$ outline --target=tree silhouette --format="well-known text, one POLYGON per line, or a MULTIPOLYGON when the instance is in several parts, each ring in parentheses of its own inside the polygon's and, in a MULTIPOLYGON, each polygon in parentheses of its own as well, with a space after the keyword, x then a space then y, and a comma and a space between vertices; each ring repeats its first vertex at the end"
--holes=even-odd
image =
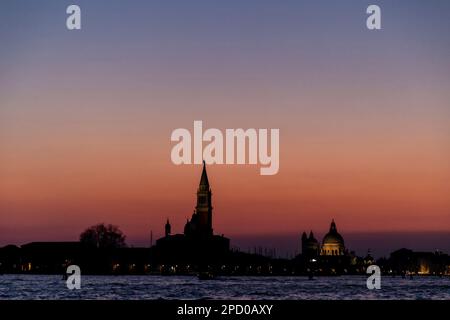
POLYGON ((125 239, 126 237, 120 229, 116 226, 109 224, 106 226, 102 223, 90 227, 80 234, 80 242, 84 244, 98 248, 121 248, 126 246, 125 239))

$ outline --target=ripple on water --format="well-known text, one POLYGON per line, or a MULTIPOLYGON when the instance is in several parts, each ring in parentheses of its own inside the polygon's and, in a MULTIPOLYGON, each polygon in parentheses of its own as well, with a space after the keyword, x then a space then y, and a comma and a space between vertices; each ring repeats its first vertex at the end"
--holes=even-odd
POLYGON ((399 278, 382 277, 382 290, 367 290, 366 285, 366 276, 318 277, 311 280, 305 277, 223 277, 217 281, 200 281, 196 277, 176 276, 172 277, 152 276, 82 276, 82 290, 68 290, 64 281, 58 276, 32 275, 2 275, 0 279, 0 299, 182 299, 327 299, 356 299, 360 300, 383 299, 450 299, 450 277, 416 277, 412 280, 399 278))

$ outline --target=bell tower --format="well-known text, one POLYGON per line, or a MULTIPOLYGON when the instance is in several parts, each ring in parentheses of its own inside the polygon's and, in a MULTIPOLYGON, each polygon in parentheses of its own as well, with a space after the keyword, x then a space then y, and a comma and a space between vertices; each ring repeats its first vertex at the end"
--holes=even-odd
POLYGON ((212 195, 210 187, 206 170, 206 165, 204 160, 203 162, 203 168, 201 177, 199 185, 197 192, 197 197, 196 212, 198 220, 197 226, 200 233, 207 235, 213 235, 212 222, 212 202, 211 197, 212 195))

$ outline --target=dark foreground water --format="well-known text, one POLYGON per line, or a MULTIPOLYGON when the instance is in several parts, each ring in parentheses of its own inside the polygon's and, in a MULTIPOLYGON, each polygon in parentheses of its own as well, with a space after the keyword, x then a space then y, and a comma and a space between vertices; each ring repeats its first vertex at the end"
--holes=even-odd
POLYGON ((225 277, 218 280, 199 280, 195 277, 183 276, 82 276, 80 290, 69 290, 61 276, 49 275, 0 275, 0 299, 309 299, 443 299, 450 300, 450 277, 416 277, 412 279, 393 278, 388 276, 382 277, 380 290, 368 290, 366 286, 366 277, 362 276, 318 277, 310 281, 305 277, 225 277))

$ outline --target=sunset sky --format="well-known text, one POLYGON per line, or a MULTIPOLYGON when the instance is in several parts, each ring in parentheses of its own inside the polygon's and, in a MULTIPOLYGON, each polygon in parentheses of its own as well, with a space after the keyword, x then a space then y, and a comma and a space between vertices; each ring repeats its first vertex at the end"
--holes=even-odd
POLYGON ((274 236, 313 230, 320 235, 326 232, 333 217, 341 234, 388 232, 450 232, 450 1, 49 1, 7 1, 0 2, 0 245, 33 241, 77 240, 81 231, 90 225, 102 222, 116 224, 126 233, 129 245, 148 245, 151 229, 155 239, 162 235, 166 218, 170 219, 173 231, 182 232, 185 221, 193 212, 201 165, 174 165, 171 161, 171 132, 178 127, 193 130, 193 120, 202 120, 205 128, 280 128, 280 170, 276 176, 260 176, 259 165, 215 165, 207 167, 213 194, 213 223, 215 232, 232 238, 274 236), (79 4, 82 11, 82 31, 68 31, 65 25, 67 5, 79 4), (366 27, 366 7, 376 3, 382 8, 382 31, 369 31, 366 27))

